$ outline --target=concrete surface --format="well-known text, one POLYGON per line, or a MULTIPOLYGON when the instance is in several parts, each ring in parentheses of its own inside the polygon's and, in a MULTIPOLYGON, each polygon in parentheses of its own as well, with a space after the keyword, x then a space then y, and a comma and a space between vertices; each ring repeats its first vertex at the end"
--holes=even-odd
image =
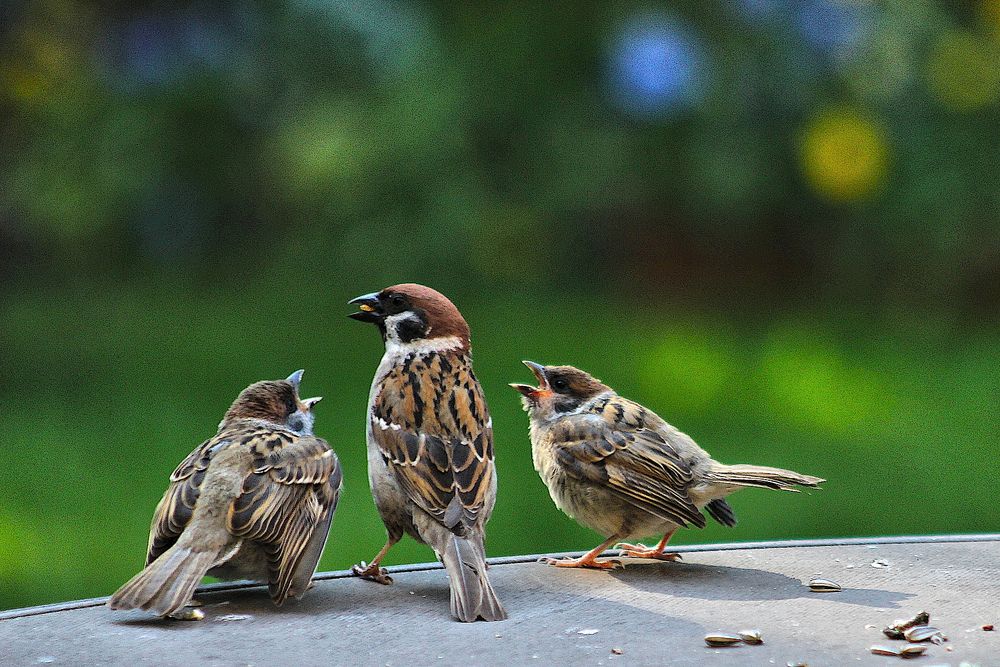
POLYGON ((872 656, 868 649, 873 644, 903 645, 882 637, 881 627, 925 609, 951 641, 914 660, 915 665, 1000 665, 1000 535, 869 539, 685 547, 683 563, 633 561, 616 573, 554 569, 523 557, 492 560, 491 577, 512 618, 500 623, 459 624, 449 619, 447 578, 436 564, 394 567, 395 584, 387 588, 339 573, 325 573, 303 600, 276 610, 262 588, 240 584, 211 585, 199 594, 207 618, 201 622, 161 621, 137 612, 111 612, 98 599, 0 613, 0 665, 400 665, 785 665, 796 660, 812 665, 892 665, 902 658, 872 656), (710 631, 761 629, 765 644, 721 649, 706 648, 702 637, 710 631), (844 586, 838 593, 811 593, 804 583, 816 575, 831 579, 844 586), (999 631, 983 631, 981 626, 993 623, 999 631), (889 566, 871 566, 879 558, 889 566))

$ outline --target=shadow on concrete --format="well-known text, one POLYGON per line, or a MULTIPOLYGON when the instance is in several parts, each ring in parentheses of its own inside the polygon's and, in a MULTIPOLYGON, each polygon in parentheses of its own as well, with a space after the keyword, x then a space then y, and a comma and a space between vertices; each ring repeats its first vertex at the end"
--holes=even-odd
POLYGON ((822 597, 826 601, 885 609, 899 608, 901 603, 913 597, 913 594, 876 589, 848 588, 836 593, 819 594, 810 592, 806 585, 807 579, 800 580, 790 576, 758 569, 688 563, 631 563, 623 570, 614 571, 610 574, 623 584, 640 590, 671 595, 675 597, 705 600, 759 601, 822 597))

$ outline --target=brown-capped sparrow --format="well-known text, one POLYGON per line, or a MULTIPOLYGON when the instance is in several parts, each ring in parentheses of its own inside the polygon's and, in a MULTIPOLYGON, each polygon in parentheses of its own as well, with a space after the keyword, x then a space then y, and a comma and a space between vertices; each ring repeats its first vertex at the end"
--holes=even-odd
POLYGON ((216 434, 198 447, 172 472, 169 485, 153 516, 145 569, 120 588, 107 603, 112 609, 142 609, 164 616, 176 614, 187 604, 206 573, 224 579, 248 579, 268 583, 270 595, 278 606, 290 597, 299 598, 307 590, 323 550, 340 493, 342 472, 336 455, 325 441, 314 436, 312 408, 321 398, 300 399, 298 390, 303 371, 298 371, 285 380, 258 382, 243 390, 225 414, 216 434))
POLYGON ((406 534, 431 547, 445 567, 450 580, 452 616, 463 622, 503 620, 507 616, 487 577, 483 533, 496 499, 496 474, 494 462, 492 423, 482 389, 472 369, 469 326, 450 300, 433 289, 417 284, 400 284, 351 300, 360 309, 349 317, 377 325, 385 344, 385 352, 374 376, 366 419, 369 475, 373 496, 388 533, 387 543, 369 564, 362 562, 353 569, 359 576, 386 584, 392 582, 380 564, 387 551, 406 534))
POLYGON ((529 415, 533 462, 556 505, 569 516, 608 539, 580 558, 542 560, 556 566, 610 569, 621 565, 621 561, 596 559, 611 544, 656 534, 664 536, 655 547, 625 543, 617 544, 622 556, 675 561, 679 555, 665 552, 668 541, 678 527, 705 527, 704 509, 721 524, 735 526, 736 516, 724 497, 747 486, 794 491, 796 485, 814 487, 826 480, 782 469, 751 465, 727 465, 716 461, 691 439, 648 409, 623 397, 585 372, 571 366, 547 366, 525 361, 536 377, 539 385, 512 384, 522 395, 523 404, 529 415))

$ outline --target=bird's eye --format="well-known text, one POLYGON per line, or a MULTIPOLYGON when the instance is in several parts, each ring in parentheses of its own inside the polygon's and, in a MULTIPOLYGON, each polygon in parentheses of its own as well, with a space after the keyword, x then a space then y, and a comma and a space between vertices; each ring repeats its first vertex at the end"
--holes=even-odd
POLYGON ((568 388, 568 384, 566 380, 561 378, 556 378, 558 379, 553 380, 551 384, 552 388, 559 392, 565 391, 568 388))
POLYGON ((399 295, 394 295, 391 299, 392 304, 396 307, 400 308, 405 307, 406 303, 405 298, 399 295))

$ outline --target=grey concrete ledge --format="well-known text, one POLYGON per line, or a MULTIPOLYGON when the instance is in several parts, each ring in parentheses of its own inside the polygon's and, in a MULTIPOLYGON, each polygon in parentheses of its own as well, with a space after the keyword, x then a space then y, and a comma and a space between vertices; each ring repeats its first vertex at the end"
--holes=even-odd
POLYGON ((111 612, 100 598, 0 612, 0 664, 163 664, 258 665, 269 664, 376 665, 645 664, 782 665, 795 660, 813 665, 892 664, 901 659, 870 655, 871 644, 902 645, 885 639, 879 629, 894 619, 925 610, 951 640, 945 646, 932 646, 918 664, 1000 664, 1000 631, 982 631, 983 624, 1000 625, 1000 534, 835 539, 679 546, 675 550, 688 555, 681 564, 631 560, 624 569, 612 573, 555 569, 535 562, 538 556, 492 558, 491 579, 512 618, 502 623, 459 624, 449 620, 447 579, 436 562, 391 567, 396 583, 389 588, 358 580, 345 571, 318 573, 316 587, 301 601, 275 609, 262 586, 248 582, 211 583, 198 591, 207 617, 198 623, 157 620, 138 612, 111 612), (736 631, 749 627, 762 629, 765 645, 718 649, 707 648, 702 639, 708 631, 736 631), (804 584, 814 575, 834 579, 845 588, 839 593, 812 594, 804 584), (871 567, 876 558, 888 562, 888 567, 871 567))

